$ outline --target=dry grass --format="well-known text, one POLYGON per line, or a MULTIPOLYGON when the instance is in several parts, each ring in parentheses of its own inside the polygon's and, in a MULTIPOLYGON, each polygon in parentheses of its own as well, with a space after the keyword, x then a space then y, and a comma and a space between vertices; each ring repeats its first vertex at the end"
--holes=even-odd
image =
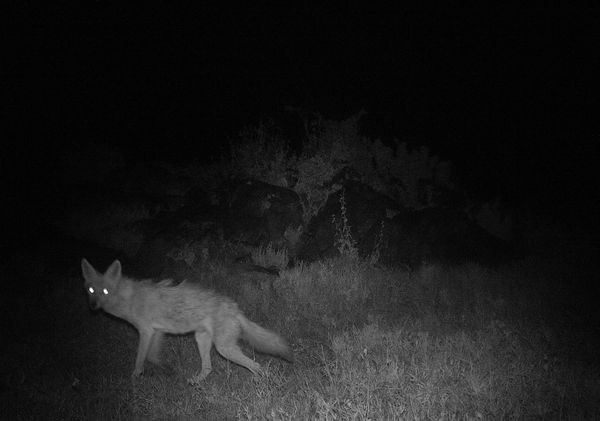
POLYGON ((573 346, 577 341, 595 343, 594 331, 568 324, 554 316, 561 297, 551 297, 531 275, 536 273, 547 282, 551 274, 540 275, 539 262, 523 262, 493 271, 473 264, 459 267, 427 266, 414 273, 377 268, 358 262, 352 264, 342 259, 300 266, 286 271, 273 282, 272 293, 246 294, 266 303, 246 303, 243 297, 236 297, 250 317, 290 338, 297 360, 294 365, 246 350, 266 368, 264 377, 257 377, 213 353, 214 371, 200 387, 192 387, 184 380, 200 369, 200 359, 191 336, 168 338, 163 356, 173 369, 172 374, 150 366, 145 376, 134 381, 130 378, 136 351, 137 333, 131 326, 105 315, 89 313, 78 277, 30 280, 28 284, 37 286, 34 301, 25 290, 13 293, 2 309, 11 326, 2 336, 8 339, 1 368, 3 413, 13 419, 323 419, 599 419, 600 387, 598 361, 573 346))

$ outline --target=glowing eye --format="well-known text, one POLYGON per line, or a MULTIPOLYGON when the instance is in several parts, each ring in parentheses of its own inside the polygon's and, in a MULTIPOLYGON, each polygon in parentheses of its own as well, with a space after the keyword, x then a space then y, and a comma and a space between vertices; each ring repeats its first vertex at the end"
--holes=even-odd
POLYGON ((89 287, 88 290, 90 294, 94 294, 94 292, 95 292, 93 287, 89 287))
POLYGON ((104 295, 108 295, 108 291, 105 287, 102 291, 104 295))

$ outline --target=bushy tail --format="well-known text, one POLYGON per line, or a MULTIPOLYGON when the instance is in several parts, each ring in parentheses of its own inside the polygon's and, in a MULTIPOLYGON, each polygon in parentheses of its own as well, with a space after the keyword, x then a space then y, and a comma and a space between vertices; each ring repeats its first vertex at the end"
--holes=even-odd
POLYGON ((262 327, 255 323, 247 319, 244 315, 241 314, 237 316, 242 328, 244 339, 255 349, 261 352, 281 357, 292 363, 294 361, 293 354, 287 343, 282 337, 271 331, 262 327))

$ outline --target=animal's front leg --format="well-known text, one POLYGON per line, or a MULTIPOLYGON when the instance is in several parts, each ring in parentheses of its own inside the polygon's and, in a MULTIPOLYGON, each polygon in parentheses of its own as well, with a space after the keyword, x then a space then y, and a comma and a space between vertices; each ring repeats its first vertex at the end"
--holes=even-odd
POLYGON ((134 377, 140 376, 143 372, 143 365, 148 353, 148 350, 150 346, 154 332, 154 329, 139 329, 139 342, 134 371, 132 375, 134 377))
POLYGON ((147 360, 157 365, 161 365, 160 357, 162 342, 164 335, 164 333, 160 331, 155 331, 152 338, 149 349, 147 353, 147 360))

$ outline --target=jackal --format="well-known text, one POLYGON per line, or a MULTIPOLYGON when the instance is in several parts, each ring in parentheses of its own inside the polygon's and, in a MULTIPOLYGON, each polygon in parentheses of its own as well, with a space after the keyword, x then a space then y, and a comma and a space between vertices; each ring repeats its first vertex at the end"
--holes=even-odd
POLYGON ((160 348, 164 333, 179 334, 194 332, 196 341, 202 362, 201 372, 188 380, 193 383, 203 380, 212 370, 210 352, 213 343, 222 356, 246 368, 255 374, 261 374, 261 366, 243 354, 237 342, 240 335, 256 350, 281 357, 292 362, 293 355, 286 341, 277 334, 262 327, 246 318, 233 300, 187 281, 176 286, 170 278, 156 283, 151 280, 135 280, 123 275, 120 261, 115 260, 104 273, 99 273, 86 259, 82 259, 81 266, 90 305, 93 310, 100 309, 132 324, 139 331, 139 343, 133 376, 138 376, 142 374, 145 359, 158 364, 160 348))

